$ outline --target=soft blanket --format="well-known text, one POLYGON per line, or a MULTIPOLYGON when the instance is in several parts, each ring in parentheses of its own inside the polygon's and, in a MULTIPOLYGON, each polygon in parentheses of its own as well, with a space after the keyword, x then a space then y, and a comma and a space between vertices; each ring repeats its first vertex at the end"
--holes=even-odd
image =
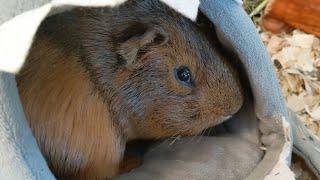
MULTIPOLYGON (((319 176, 320 172, 319 141, 316 137, 309 138, 309 134, 297 120, 294 114, 289 114, 280 91, 277 77, 273 69, 272 63, 250 19, 241 7, 242 2, 238 0, 187 0, 183 1, 175 0, 161 0, 165 3, 192 20, 196 19, 198 10, 202 11, 211 21, 216 29, 219 39, 226 48, 240 59, 242 63, 250 82, 250 87, 246 90, 252 92, 252 97, 248 98, 243 108, 231 119, 216 128, 215 136, 202 137, 198 139, 190 138, 175 139, 155 144, 145 156, 144 164, 139 168, 116 179, 246 179, 294 179, 294 175, 290 170, 291 153, 294 141, 294 150, 306 159, 308 163, 319 176), (303 134, 306 138, 301 138, 303 134)), ((0 0, 0 72, 0 123, 0 179, 55 179, 48 167, 38 148, 35 140, 25 118, 19 98, 14 76, 22 66, 35 33, 41 21, 47 16, 70 9, 75 5, 86 6, 114 6, 126 0, 38 0, 34 1, 24 0, 14 0, 10 1, 0 0)))

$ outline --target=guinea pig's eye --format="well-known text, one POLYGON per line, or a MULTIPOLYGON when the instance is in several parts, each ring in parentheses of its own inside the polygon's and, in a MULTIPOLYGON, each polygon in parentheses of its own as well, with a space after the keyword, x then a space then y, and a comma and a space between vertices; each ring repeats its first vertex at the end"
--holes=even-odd
POLYGON ((181 83, 189 85, 190 83, 191 85, 191 73, 189 69, 190 68, 184 67, 180 67, 180 68, 175 70, 176 77, 181 83))

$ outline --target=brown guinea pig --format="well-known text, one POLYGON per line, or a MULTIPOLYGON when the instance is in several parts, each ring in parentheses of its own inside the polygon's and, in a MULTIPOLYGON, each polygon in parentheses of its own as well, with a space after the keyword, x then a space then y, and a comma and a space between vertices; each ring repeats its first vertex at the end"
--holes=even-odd
POLYGON ((76 179, 100 179, 113 177, 117 174, 127 141, 135 139, 156 139, 180 135, 194 135, 229 118, 239 110, 243 102, 243 95, 237 71, 228 61, 226 56, 221 53, 214 41, 209 41, 207 36, 198 25, 156 0, 132 0, 114 8, 77 8, 67 12, 49 17, 41 25, 37 33, 25 65, 17 77, 18 86, 25 113, 41 150, 54 174, 59 178, 76 179))

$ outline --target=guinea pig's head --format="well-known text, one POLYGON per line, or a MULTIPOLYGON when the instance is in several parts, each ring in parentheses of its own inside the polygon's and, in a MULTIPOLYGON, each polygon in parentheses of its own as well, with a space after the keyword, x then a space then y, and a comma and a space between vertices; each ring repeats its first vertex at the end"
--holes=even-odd
POLYGON ((160 138, 178 135, 194 135, 229 118, 237 112, 242 105, 244 99, 239 77, 236 69, 231 65, 226 57, 220 53, 213 43, 209 42, 205 35, 198 29, 197 25, 186 19, 179 16, 178 20, 166 20, 143 22, 133 22, 122 26, 114 24, 114 30, 104 31, 103 26, 86 34, 87 39, 84 46, 85 54, 84 63, 90 73, 91 80, 109 108, 111 117, 116 125, 123 128, 124 133, 129 139, 138 138, 160 138))

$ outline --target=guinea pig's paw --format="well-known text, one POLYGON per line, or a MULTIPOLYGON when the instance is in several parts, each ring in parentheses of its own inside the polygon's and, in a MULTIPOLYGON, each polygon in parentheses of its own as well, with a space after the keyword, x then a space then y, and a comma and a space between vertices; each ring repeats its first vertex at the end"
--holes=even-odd
POLYGON ((122 174, 127 173, 133 170, 134 169, 135 169, 142 165, 143 160, 140 158, 139 157, 125 156, 123 160, 120 164, 119 170, 119 174, 122 174))

